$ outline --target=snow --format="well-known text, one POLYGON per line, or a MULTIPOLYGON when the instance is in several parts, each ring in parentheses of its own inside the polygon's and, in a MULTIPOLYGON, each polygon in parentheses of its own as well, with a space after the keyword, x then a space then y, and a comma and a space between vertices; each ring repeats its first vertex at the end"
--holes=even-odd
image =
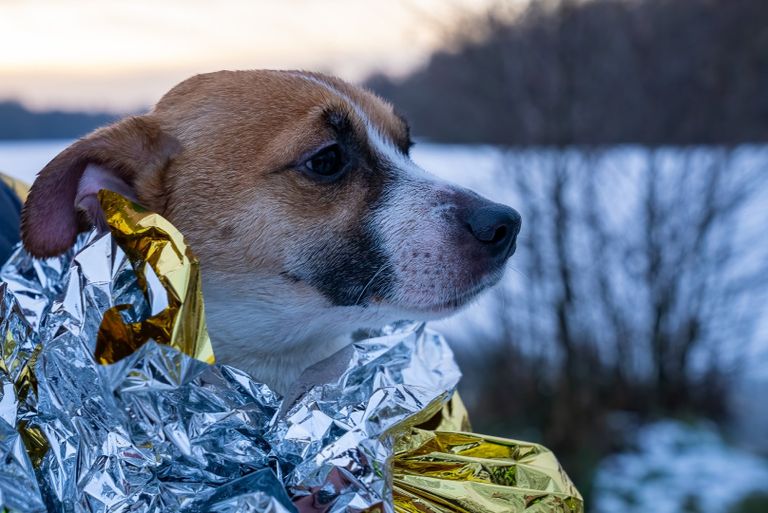
POLYGON ((600 464, 595 479, 595 503, 593 509, 595 513, 676 513, 684 511, 695 511, 701 513, 728 513, 735 503, 755 492, 768 493, 768 463, 764 460, 730 445, 723 440, 714 427, 706 424, 690 425, 674 421, 662 421, 643 427, 637 432, 634 443, 638 450, 609 457, 600 464))
MULTIPOLYGON (((712 427, 705 425, 693 426, 667 421, 650 425, 638 431, 635 442, 638 450, 617 455, 603 461, 597 473, 596 513, 637 512, 671 513, 681 511, 695 499, 701 513, 725 513, 732 503, 753 490, 768 490, 768 464, 757 457, 728 445, 712 427)), ((516 199, 511 180, 500 183, 498 172, 504 164, 504 153, 497 148, 486 146, 450 146, 421 143, 413 149, 414 160, 436 175, 473 189, 495 201, 515 205, 516 199)), ((0 141, 0 171, 30 183, 41 168, 73 141, 57 140, 53 141, 0 141)), ((479 339, 481 331, 494 329, 497 296, 487 294, 458 315, 433 325, 454 341, 479 339)), ((629 147, 615 149, 606 164, 626 172, 641 172, 643 163, 641 150, 629 147)), ((759 427, 754 419, 754 396, 750 395, 742 409, 737 403, 737 410, 744 412, 752 429, 764 429, 768 424, 768 418, 763 417, 759 427)), ((741 155, 744 165, 761 165, 768 160, 765 148, 749 149, 741 155)), ((524 150, 522 164, 537 169, 548 156, 547 150, 524 150)), ((514 270, 514 257, 506 283, 524 291, 524 278, 514 270)), ((753 377, 765 386, 768 371, 758 363, 752 370, 753 377)), ((756 212, 751 221, 765 225, 765 211, 756 212)), ((768 319, 758 338, 768 341, 768 319)), ((583 158, 578 152, 573 152, 572 158, 583 158)), ((674 150, 670 150, 667 157, 674 158, 674 150)))
POLYGON ((0 173, 19 179, 30 184, 34 181, 36 174, 55 156, 73 142, 69 140, 46 140, 42 141, 34 140, 28 141, 0 141, 0 173))

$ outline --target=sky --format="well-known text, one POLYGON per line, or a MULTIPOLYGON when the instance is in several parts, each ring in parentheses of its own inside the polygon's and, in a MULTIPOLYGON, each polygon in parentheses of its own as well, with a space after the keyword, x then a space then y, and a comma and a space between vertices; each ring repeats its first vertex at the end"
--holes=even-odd
POLYGON ((465 13, 480 10, 494 2, 490 0, 143 0, 0 0, 0 99, 17 99, 35 109, 56 108, 127 112, 148 107, 176 83, 196 73, 225 69, 274 68, 304 68, 334 73, 357 82, 375 70, 401 75, 425 62, 430 52, 440 44, 441 34, 465 13))

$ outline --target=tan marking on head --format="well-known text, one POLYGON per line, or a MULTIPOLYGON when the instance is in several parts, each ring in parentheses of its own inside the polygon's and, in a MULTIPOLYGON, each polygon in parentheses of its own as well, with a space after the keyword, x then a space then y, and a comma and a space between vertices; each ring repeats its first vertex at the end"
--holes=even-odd
POLYGON ((398 147, 407 148, 410 144, 409 128, 403 118, 396 114, 392 104, 367 89, 352 85, 336 77, 312 72, 303 72, 303 74, 327 83, 348 97, 363 110, 374 127, 378 128, 382 134, 398 147))
POLYGON ((350 120, 358 139, 364 142, 367 138, 365 122, 372 122, 385 136, 402 141, 407 135, 404 125, 388 104, 371 93, 324 75, 310 75, 333 86, 328 88, 302 78, 303 72, 261 71, 224 71, 192 77, 181 83, 163 97, 151 113, 165 131, 179 141, 183 149, 166 171, 165 180, 168 202, 164 214, 184 232, 205 263, 213 269, 226 269, 230 273, 250 273, 254 268, 278 270, 309 240, 327 240, 332 235, 351 231, 360 223, 371 203, 369 178, 352 173, 342 186, 315 183, 289 168, 335 137, 323 116, 330 111, 345 113, 350 120), (361 119, 356 110, 359 106, 368 119, 361 119))

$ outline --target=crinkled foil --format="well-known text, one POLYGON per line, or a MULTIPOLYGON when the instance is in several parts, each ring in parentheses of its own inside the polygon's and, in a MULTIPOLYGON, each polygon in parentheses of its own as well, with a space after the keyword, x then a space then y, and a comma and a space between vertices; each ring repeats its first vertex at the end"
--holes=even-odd
POLYGON ((100 193, 111 234, 85 233, 65 256, 37 261, 19 249, 0 272, 0 439, 0 507, 17 512, 271 512, 312 511, 323 512, 392 511, 423 512, 582 512, 581 498, 550 452, 538 445, 471 434, 465 410, 453 392, 461 375, 443 338, 418 323, 399 323, 354 344, 338 356, 348 363, 340 376, 319 384, 308 378, 300 394, 285 400, 238 369, 213 363, 213 355, 205 324, 198 266, 180 234, 162 217, 144 211, 114 193, 100 193))

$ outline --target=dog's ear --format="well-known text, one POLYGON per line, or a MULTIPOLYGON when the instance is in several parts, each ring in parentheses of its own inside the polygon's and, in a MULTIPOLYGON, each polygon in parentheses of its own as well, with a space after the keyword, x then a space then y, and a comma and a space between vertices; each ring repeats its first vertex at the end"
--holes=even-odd
POLYGON ((112 190, 140 203, 151 209, 154 197, 159 199, 163 190, 163 171, 180 150, 179 143, 172 137, 163 132, 157 122, 148 116, 127 118, 110 126, 98 130, 73 144, 58 155, 39 173, 31 189, 23 210, 21 227, 23 244, 29 253, 38 257, 54 256, 67 250, 75 241, 77 234, 94 225, 106 230, 104 217, 96 195, 100 189, 112 190))

